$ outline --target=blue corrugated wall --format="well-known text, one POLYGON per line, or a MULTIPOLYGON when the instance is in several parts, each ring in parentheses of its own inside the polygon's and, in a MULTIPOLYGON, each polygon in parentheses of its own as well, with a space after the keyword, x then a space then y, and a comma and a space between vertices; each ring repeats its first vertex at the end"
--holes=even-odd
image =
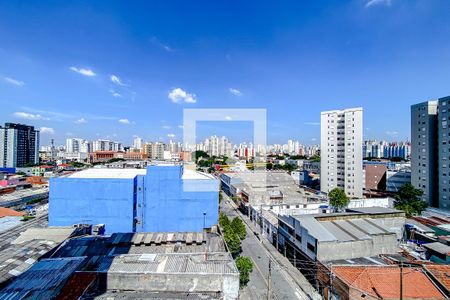
POLYGON ((134 179, 103 179, 81 178, 72 178, 51 178, 50 183, 49 206, 49 226, 68 226, 79 223, 98 224, 105 224, 107 233, 120 232, 129 232, 133 231, 133 203, 134 179))
POLYGON ((77 223, 106 224, 106 233, 141 231, 157 231, 162 232, 185 231, 203 231, 204 225, 208 228, 218 223, 218 195, 219 181, 214 179, 182 179, 183 168, 179 166, 148 166, 146 176, 140 175, 132 179, 103 179, 81 178, 52 178, 50 182, 49 221, 49 226, 69 226, 77 223))
POLYGON ((208 179, 181 179, 182 171, 182 166, 176 166, 170 167, 164 166, 152 166, 147 169, 147 174, 145 180, 146 189, 145 194, 144 231, 158 231, 162 232, 185 231, 202 231, 205 222, 206 229, 218 223, 218 194, 219 184, 218 180, 208 179))

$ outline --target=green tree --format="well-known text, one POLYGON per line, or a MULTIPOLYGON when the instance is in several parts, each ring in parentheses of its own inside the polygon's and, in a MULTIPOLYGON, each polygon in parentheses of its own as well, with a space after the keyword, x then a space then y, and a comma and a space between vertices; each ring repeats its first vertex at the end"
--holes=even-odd
POLYGON ((320 156, 316 155, 315 155, 311 157, 311 160, 314 162, 320 162, 320 156))
POLYGON ((197 161, 201 158, 208 158, 210 157, 206 152, 201 150, 198 150, 194 152, 194 157, 196 160, 197 161))
POLYGON ((242 287, 246 286, 250 279, 250 273, 252 272, 253 268, 253 263, 251 259, 249 257, 241 256, 236 259, 236 266, 240 273, 240 286, 242 287))
POLYGON ((409 217, 415 215, 419 215, 427 208, 427 203, 421 200, 419 197, 423 195, 423 191, 414 187, 411 183, 407 183, 401 187, 398 192, 395 196, 394 207, 401 210, 405 211, 406 216, 409 217))
POLYGON ((232 256, 235 257, 240 253, 241 247, 241 242, 238 236, 232 230, 230 225, 228 225, 224 231, 224 239, 232 256))
POLYGON ((338 212, 347 206, 350 200, 349 199, 343 190, 339 188, 333 188, 328 194, 330 205, 336 209, 338 212))
POLYGON ((85 164, 80 162, 74 161, 72 161, 68 163, 70 164, 70 165, 76 168, 81 168, 85 166, 85 164))
POLYGON ((230 221, 228 217, 225 213, 221 212, 219 215, 219 225, 223 228, 221 229, 226 229, 224 228, 228 225, 232 225, 230 223, 230 221))
POLYGON ((231 225, 231 226, 235 234, 236 233, 238 235, 241 240, 245 238, 247 233, 246 230, 246 228, 243 222, 239 217, 236 217, 232 220, 231 225))

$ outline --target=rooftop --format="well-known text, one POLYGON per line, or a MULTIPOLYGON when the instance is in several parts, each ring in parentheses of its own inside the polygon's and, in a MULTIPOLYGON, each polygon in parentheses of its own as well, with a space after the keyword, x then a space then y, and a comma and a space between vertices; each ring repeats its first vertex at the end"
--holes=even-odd
MULTIPOLYGON (((376 299, 400 299, 400 294, 399 288, 400 284, 400 268, 396 266, 334 266, 331 271, 341 280, 362 294, 369 295, 376 299)), ((403 297, 406 299, 445 299, 444 295, 440 292, 428 277, 423 272, 420 268, 413 268, 407 267, 403 269, 403 297)))
POLYGON ((84 257, 73 257, 68 258, 44 259, 36 263, 26 272, 20 275, 2 290, 0 292, 0 299, 22 299, 26 297, 29 299, 53 299, 59 292, 60 285, 62 284, 78 269, 85 259, 84 257))
POLYGON ((319 241, 325 242, 330 241, 351 241, 371 239, 371 236, 377 235, 396 234, 395 232, 384 227, 381 220, 377 219, 372 219, 368 217, 362 218, 354 218, 322 220, 316 217, 326 217, 333 214, 325 214, 323 215, 299 215, 295 217, 303 228, 307 229, 309 234, 314 237, 319 241))
POLYGON ((175 253, 125 254, 113 257, 105 257, 98 268, 98 272, 119 273, 129 273, 162 274, 171 273, 169 274, 179 273, 202 274, 219 274, 238 273, 237 269, 228 253, 223 252, 219 253, 175 253))
POLYGON ((0 207, 0 218, 6 217, 17 216, 21 216, 25 215, 25 213, 16 211, 15 210, 3 207, 0 207))
POLYGON ((422 246, 426 248, 427 249, 446 255, 450 255, 450 246, 444 244, 439 242, 432 242, 434 243, 423 244, 422 246))
MULTIPOLYGON (((122 179, 132 179, 139 175, 147 175, 147 169, 139 169, 129 168, 131 169, 123 168, 91 168, 70 174, 66 178, 83 178, 122 179)), ((184 169, 182 179, 196 179, 200 180, 205 179, 215 179, 212 175, 199 172, 192 170, 184 169)), ((160 166, 174 166, 167 163, 167 165, 157 165, 160 166)))
POLYGON ((431 264, 427 264, 423 266, 427 271, 431 273, 433 277, 435 277, 437 281, 438 281, 448 290, 446 291, 450 291, 450 266, 448 265, 431 264))
POLYGON ((126 169, 98 168, 92 168, 88 169, 73 173, 66 178, 96 178, 101 179, 99 178, 106 179, 132 179, 139 175, 146 175, 146 169, 126 169))

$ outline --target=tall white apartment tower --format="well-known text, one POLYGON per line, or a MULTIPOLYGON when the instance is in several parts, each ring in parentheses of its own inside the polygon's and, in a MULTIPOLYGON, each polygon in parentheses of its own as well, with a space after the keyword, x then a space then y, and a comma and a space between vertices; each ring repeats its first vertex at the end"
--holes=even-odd
POLYGON ((321 112, 321 179, 321 191, 327 193, 337 187, 345 191, 348 196, 352 198, 361 198, 363 193, 363 165, 362 161, 363 135, 363 108, 354 108, 321 112))

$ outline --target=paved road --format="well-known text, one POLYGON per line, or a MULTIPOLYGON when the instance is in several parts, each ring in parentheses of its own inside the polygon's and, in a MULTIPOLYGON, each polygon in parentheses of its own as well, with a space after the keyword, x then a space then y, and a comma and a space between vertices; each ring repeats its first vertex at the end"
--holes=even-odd
MULTIPOLYGON (((251 274, 248 286, 241 291, 240 299, 250 300, 257 299, 268 299, 267 295, 268 289, 268 282, 269 254, 262 244, 253 233, 253 231, 246 223, 247 231, 247 236, 242 242, 243 256, 249 256, 254 262, 254 268, 251 274)), ((288 300, 295 299, 308 299, 296 285, 294 281, 274 262, 272 262, 272 268, 270 285, 271 291, 271 295, 270 299, 288 300)), ((228 215, 230 217, 240 216, 230 203, 231 200, 224 194, 223 200, 221 203, 221 211, 228 215)))

